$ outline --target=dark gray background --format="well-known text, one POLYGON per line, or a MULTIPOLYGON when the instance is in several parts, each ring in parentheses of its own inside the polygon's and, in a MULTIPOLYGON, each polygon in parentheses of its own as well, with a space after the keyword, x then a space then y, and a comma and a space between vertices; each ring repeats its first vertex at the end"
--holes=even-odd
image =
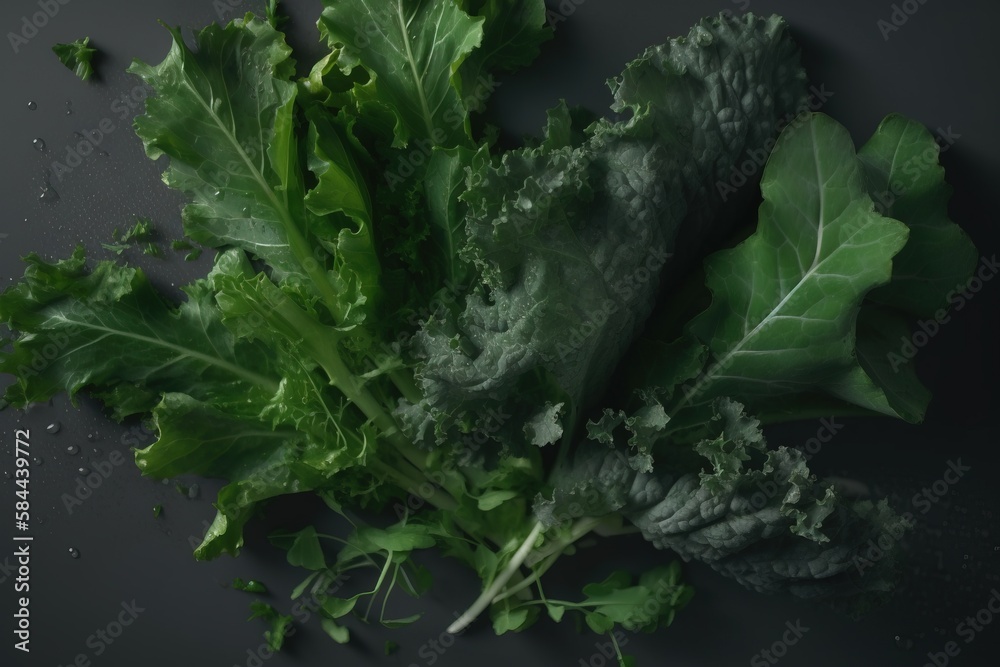
MULTIPOLYGON (((939 479, 951 459, 973 467, 919 522, 908 543, 912 559, 907 581, 891 604, 858 623, 816 605, 752 594, 696 565, 684 568, 697 596, 669 630, 650 636, 628 636, 625 647, 646 667, 750 664, 756 653, 780 638, 787 620, 810 629, 781 661, 781 665, 922 665, 949 640, 959 640, 962 652, 949 663, 966 667, 993 664, 1000 653, 1000 617, 967 644, 954 634, 957 621, 981 609, 1000 582, 1000 510, 995 473, 998 282, 993 280, 918 355, 921 375, 936 395, 926 422, 918 427, 882 420, 851 420, 812 462, 817 472, 859 478, 902 510, 913 510, 912 494, 939 479)), ((207 564, 193 562, 188 541, 212 515, 213 484, 203 484, 199 499, 184 499, 170 486, 142 479, 130 463, 117 467, 87 501, 68 515, 60 497, 73 492, 77 467, 107 460, 114 450, 128 456, 129 427, 110 423, 86 397, 77 408, 61 398, 28 412, 0 411, 0 471, 11 471, 14 428, 31 428, 33 449, 44 461, 33 469, 32 653, 29 660, 12 650, 13 580, 5 578, 14 486, 0 476, 0 633, 4 665, 69 665, 80 652, 99 666, 242 666, 262 642, 260 621, 244 622, 251 596, 223 587, 235 576, 263 579, 273 591, 270 602, 287 611, 286 595, 299 576, 263 538, 269 526, 304 523, 320 510, 311 502, 282 503, 252 528, 244 555, 207 564), (123 603, 134 600, 145 611, 100 657, 87 644, 87 637, 113 620, 123 603), (49 436, 44 426, 60 421, 61 432, 49 436), (158 521, 151 516, 157 502, 167 509, 158 521), (73 457, 63 451, 73 443, 82 451, 73 457)), ((546 110, 560 98, 601 111, 610 101, 604 82, 645 46, 685 33, 699 17, 725 10, 784 14, 792 26, 813 82, 835 93, 824 110, 846 125, 860 144, 887 112, 898 111, 962 136, 942 158, 955 189, 952 211, 988 258, 997 252, 996 185, 1000 180, 1000 134, 997 130, 1000 3, 927 1, 886 41, 876 24, 892 14, 891 2, 716 1, 683 3, 599 0, 565 1, 556 36, 531 70, 503 78, 489 114, 511 136, 539 131, 546 110)), ((30 250, 61 258, 82 241, 94 257, 107 257, 98 244, 139 215, 152 217, 165 240, 180 237, 179 198, 159 182, 162 164, 152 164, 112 102, 137 84, 122 72, 132 57, 159 63, 170 40, 156 20, 196 28, 216 19, 225 2, 181 1, 71 0, 19 53, 0 43, 0 124, 5 138, 0 166, 3 212, 0 222, 0 280, 4 286, 23 271, 18 258, 30 250), (39 201, 51 162, 106 117, 117 127, 100 146, 104 151, 53 185, 59 201, 39 201), (102 51, 99 81, 83 84, 57 62, 49 46, 85 35, 102 51), (46 153, 31 147, 35 137, 45 139, 46 153)), ((545 620, 524 634, 497 638, 480 622, 441 656, 428 644, 478 592, 476 579, 453 563, 429 555, 424 560, 437 574, 435 589, 418 604, 427 615, 412 627, 396 632, 352 622, 357 644, 337 647, 312 622, 299 629, 286 652, 265 662, 268 666, 319 665, 600 665, 598 638, 545 620), (381 656, 386 637, 402 645, 394 657, 381 656)), ((617 540, 566 558, 549 585, 555 592, 603 576, 613 567, 655 563, 663 558, 640 540, 617 540)), ((303 62, 318 53, 314 23, 320 7, 316 0, 289 0, 290 34, 303 62)), ((207 271, 209 256, 194 264, 127 254, 167 290, 207 271)), ((38 11, 37 0, 7 0, 0 9, 2 33, 21 30, 21 17, 38 11)), ((817 433, 818 422, 772 429, 771 442, 795 445, 817 433)), ((223 15, 226 20, 260 4, 248 1, 223 15)))

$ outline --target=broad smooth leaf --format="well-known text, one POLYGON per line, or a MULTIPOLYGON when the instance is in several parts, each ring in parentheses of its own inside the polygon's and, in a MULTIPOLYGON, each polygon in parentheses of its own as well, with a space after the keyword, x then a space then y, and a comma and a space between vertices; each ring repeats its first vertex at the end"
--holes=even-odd
POLYGON ((472 111, 483 105, 496 86, 492 73, 498 71, 511 71, 529 64, 537 57, 540 45, 552 37, 552 30, 547 25, 546 8, 543 0, 465 0, 461 3, 467 12, 475 17, 483 17, 483 37, 478 49, 472 52, 459 69, 462 85, 461 91, 467 107, 472 111))
POLYGON ((938 309, 946 308, 955 289, 965 285, 977 262, 977 250, 966 233, 948 218, 947 205, 952 191, 944 179, 944 171, 937 161, 940 149, 932 134, 921 124, 894 113, 884 119, 873 136, 858 152, 871 195, 885 215, 900 220, 910 228, 909 241, 894 260, 892 282, 871 292, 870 298, 886 305, 925 317, 933 316, 938 309))
POLYGON ((714 254, 706 263, 707 282, 713 293, 713 304, 692 322, 689 329, 709 347, 712 357, 706 372, 689 391, 689 398, 734 395, 754 399, 820 388, 870 410, 911 418, 893 408, 884 388, 878 387, 859 367, 855 347, 857 314, 868 291, 890 280, 893 256, 902 248, 909 234, 905 225, 875 212, 873 203, 866 193, 860 165, 847 130, 825 115, 815 114, 783 131, 766 167, 761 186, 764 197, 756 233, 735 248, 714 254))

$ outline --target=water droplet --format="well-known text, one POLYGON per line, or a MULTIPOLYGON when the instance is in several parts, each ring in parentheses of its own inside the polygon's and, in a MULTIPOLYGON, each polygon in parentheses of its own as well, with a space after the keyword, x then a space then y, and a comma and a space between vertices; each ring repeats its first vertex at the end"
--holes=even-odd
POLYGON ((79 550, 73 547, 68 548, 68 552, 71 558, 76 559, 80 558, 80 554, 79 550))
POLYGON ((72 103, 71 101, 66 101, 65 105, 66 109, 66 115, 71 115, 73 114, 72 103))
POLYGON ((198 497, 200 490, 199 486, 196 484, 192 484, 189 488, 186 496, 190 499, 194 499, 198 497))
POLYGON ((92 448, 92 453, 95 455, 100 455, 102 454, 102 450, 99 448, 96 447, 92 448))
POLYGON ((12 474, 8 471, 5 471, 4 473, 4 477, 7 479, 11 479, 12 478, 12 474))
POLYGON ((109 153, 106 151, 102 149, 98 149, 97 152, 99 156, 104 157, 109 157, 109 153))
POLYGON ((46 184, 43 188, 39 196, 40 201, 51 203, 55 202, 59 200, 59 196, 56 190, 50 184, 46 184))
POLYGON ((45 460, 40 457, 35 457, 32 459, 32 463, 37 466, 43 465, 44 461, 45 460))
POLYGON ((29 101, 27 104, 27 108, 32 111, 37 109, 37 103, 33 101, 29 101))
POLYGON ((908 637, 897 635, 894 638, 897 647, 901 649, 906 650, 913 648, 914 642, 908 637))
POLYGON ((39 151, 45 151, 46 147, 45 141, 40 138, 36 138, 32 140, 32 145, 39 151))
POLYGON ((90 474, 91 470, 86 467, 82 466, 78 468, 77 472, 82 476, 86 476, 90 474))
POLYGON ((50 434, 54 434, 58 433, 61 429, 61 423, 57 421, 49 424, 46 428, 46 432, 50 434))
POLYGON ((76 455, 79 451, 78 445, 73 444, 66 446, 65 450, 68 455, 76 455))
POLYGON ((86 439, 89 441, 93 441, 95 436, 94 435, 93 433, 89 433, 86 435, 86 439))

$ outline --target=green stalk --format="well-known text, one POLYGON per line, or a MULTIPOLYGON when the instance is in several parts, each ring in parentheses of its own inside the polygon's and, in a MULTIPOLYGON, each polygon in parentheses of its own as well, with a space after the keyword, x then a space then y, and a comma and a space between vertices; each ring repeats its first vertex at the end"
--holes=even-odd
POLYGON ((577 520, 570 529, 570 534, 566 537, 555 541, 550 545, 530 554, 532 563, 536 563, 547 558, 552 555, 560 554, 568 547, 584 537, 591 532, 602 522, 602 518, 589 517, 577 520))
POLYGON ((449 634, 457 634, 466 628, 484 611, 488 608, 492 601, 503 589, 511 578, 518 570, 532 550, 535 542, 544 529, 542 523, 536 523, 529 535, 520 546, 508 564, 492 583, 462 615, 446 629, 449 634))
POLYGON ((541 578, 562 555, 561 551, 549 555, 540 565, 533 570, 532 574, 524 578, 519 582, 514 585, 509 587, 493 598, 492 602, 497 603, 516 595, 536 582, 539 582, 541 578))

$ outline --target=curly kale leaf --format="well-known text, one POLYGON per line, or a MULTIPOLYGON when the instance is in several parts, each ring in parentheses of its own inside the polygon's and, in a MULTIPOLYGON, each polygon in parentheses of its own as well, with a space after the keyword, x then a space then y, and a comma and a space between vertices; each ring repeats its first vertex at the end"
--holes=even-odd
POLYGON ((568 112, 551 113, 547 139, 539 147, 510 151, 495 161, 481 152, 471 167, 466 190, 468 242, 461 253, 478 268, 482 284, 468 295, 461 313, 430 318, 416 339, 415 351, 422 362, 417 374, 425 398, 421 405, 404 407, 409 414, 422 409, 436 421, 440 440, 455 430, 481 429, 482 415, 500 409, 522 424, 537 418, 538 392, 525 389, 543 384, 552 392, 543 398, 566 403, 562 430, 570 435, 580 415, 603 391, 605 382, 650 313, 663 269, 673 254, 692 254, 709 229, 708 221, 721 202, 713 183, 723 178, 748 148, 762 145, 775 134, 781 119, 794 113, 802 101, 802 75, 797 52, 780 18, 705 19, 684 38, 648 50, 612 84, 616 111, 633 113, 627 121, 598 121, 577 141, 568 112))
POLYGON ((894 554, 874 565, 863 560, 869 541, 889 532, 897 541, 906 529, 906 522, 882 503, 846 500, 811 474, 801 451, 785 448, 769 449, 757 421, 746 414, 742 405, 726 398, 715 400, 711 435, 699 441, 693 449, 701 456, 701 470, 683 469, 660 464, 650 472, 636 471, 627 459, 627 445, 618 439, 610 445, 594 440, 585 441, 568 464, 554 472, 552 497, 538 496, 535 506, 536 517, 545 525, 617 512, 625 515, 657 548, 673 550, 685 560, 699 560, 755 591, 769 592, 786 591, 800 597, 851 598, 861 594, 855 603, 888 590, 894 575, 894 554))

